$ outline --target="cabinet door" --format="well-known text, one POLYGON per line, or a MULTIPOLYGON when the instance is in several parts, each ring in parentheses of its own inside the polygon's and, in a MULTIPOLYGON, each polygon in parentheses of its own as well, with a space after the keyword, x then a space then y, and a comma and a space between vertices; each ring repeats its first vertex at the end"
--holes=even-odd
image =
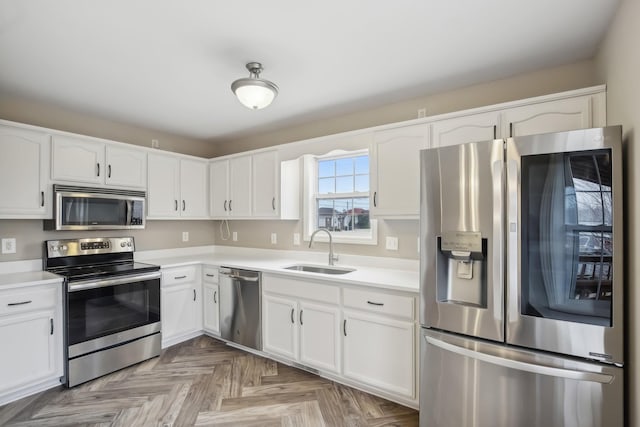
POLYGON ((492 140, 498 138, 499 124, 499 112, 484 113, 466 116, 433 122, 431 125, 431 147, 441 147, 454 145, 471 142, 475 142, 492 140))
POLYGON ((198 329, 198 322, 197 295, 195 287, 190 283, 178 285, 161 288, 161 301, 162 309, 161 313, 162 335, 163 342, 192 332, 198 329))
POLYGON ((265 294, 262 299, 263 311, 263 335, 264 351, 280 355, 285 357, 293 361, 296 360, 298 349, 298 328, 296 320, 297 312, 297 306, 296 301, 288 299, 265 294))
POLYGON ((386 317, 365 314, 353 311, 345 311, 343 321, 344 375, 358 381, 411 398, 415 397, 415 336, 414 323, 400 321, 386 317))
POLYGON ((179 204, 179 185, 180 173, 179 161, 177 158, 169 156, 156 154, 148 154, 148 188, 147 201, 148 205, 147 210, 148 217, 177 217, 180 215, 179 204))
POLYGON ((0 218, 50 218, 52 214, 52 193, 48 187, 49 161, 49 135, 42 133, 24 130, 7 126, 0 126, 0 186, 0 218))
POLYGON ((181 159, 180 164, 180 181, 181 195, 180 208, 182 217, 203 218, 208 217, 207 176, 207 163, 203 161, 181 159))
POLYGON ((0 341, 4 344, 0 355, 0 392, 31 383, 56 376, 56 352, 63 349, 56 349, 53 327, 55 316, 55 310, 41 310, 43 311, 30 312, 19 315, 7 316, 0 318, 0 341))
POLYGON ((229 182, 229 206, 230 216, 241 217, 251 217, 251 156, 244 156, 230 159, 229 182))
POLYGON ((205 284, 203 288, 203 325, 205 330, 219 336, 220 332, 219 311, 219 285, 205 284))
POLYGON ((92 184, 102 184, 106 173, 104 165, 105 148, 105 144, 95 141, 63 136, 54 135, 52 147, 52 180, 57 180, 78 182, 92 184))
POLYGON ((333 307, 304 301, 300 301, 298 319, 300 326, 300 362, 305 365, 328 371, 340 372, 340 349, 339 345, 340 313, 338 307, 333 307))
POLYGON ((275 150, 256 154, 252 156, 252 213, 254 217, 278 217, 280 201, 279 198, 279 171, 278 154, 275 150))
POLYGON ((592 127, 592 104, 590 95, 581 97, 572 98, 535 104, 510 109, 502 112, 503 137, 511 137, 544 133, 558 132, 592 127))
POLYGON ((229 187, 229 160, 223 160, 221 161, 215 161, 209 164, 210 172, 210 210, 211 216, 215 218, 226 217, 229 215, 228 207, 229 199, 228 189, 229 187))
POLYGON ((421 124, 375 132, 373 146, 374 159, 371 177, 372 206, 374 215, 380 217, 419 218, 419 192, 420 176, 419 151, 428 147, 428 124, 421 124))
POLYGON ((106 160, 105 183, 109 185, 139 188, 146 188, 147 184, 147 153, 142 150, 117 146, 106 145, 106 160))

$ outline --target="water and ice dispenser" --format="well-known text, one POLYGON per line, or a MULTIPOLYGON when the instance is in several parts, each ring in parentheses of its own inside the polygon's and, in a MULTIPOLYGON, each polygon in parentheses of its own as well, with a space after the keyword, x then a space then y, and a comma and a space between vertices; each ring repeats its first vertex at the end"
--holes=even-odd
POLYGON ((444 232, 438 237, 437 288, 437 301, 483 307, 487 307, 487 239, 482 237, 481 232, 453 231, 451 232, 444 232))

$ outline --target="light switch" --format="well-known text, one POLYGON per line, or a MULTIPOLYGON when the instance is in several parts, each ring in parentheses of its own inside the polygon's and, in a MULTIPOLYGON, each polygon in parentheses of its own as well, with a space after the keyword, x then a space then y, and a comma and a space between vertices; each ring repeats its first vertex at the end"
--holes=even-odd
POLYGON ((235 230, 232 234, 232 239, 233 241, 237 241, 238 239, 238 234, 235 230))
POLYGON ((275 233, 271 233, 271 244, 277 244, 277 234, 275 233))
POLYGON ((189 232, 187 231, 183 232, 182 233, 182 241, 184 242, 188 242, 189 240, 189 232))
POLYGON ((14 238, 2 238, 1 241, 2 250, 2 254, 12 254, 16 253, 16 239, 14 238))
POLYGON ((388 236, 387 238, 386 236, 386 249, 389 250, 397 251, 398 249, 398 238, 396 237, 392 237, 388 236))
POLYGON ((300 233, 294 233, 293 236, 293 245, 298 246, 301 244, 300 235, 300 233))

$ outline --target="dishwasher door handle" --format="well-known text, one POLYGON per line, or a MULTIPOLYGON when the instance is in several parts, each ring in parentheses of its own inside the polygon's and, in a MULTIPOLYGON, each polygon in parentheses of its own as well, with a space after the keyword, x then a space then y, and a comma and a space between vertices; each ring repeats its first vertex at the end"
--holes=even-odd
POLYGON ((259 281, 259 277, 244 276, 240 275, 225 273, 220 273, 223 275, 235 280, 239 280, 249 282, 257 282, 259 281))

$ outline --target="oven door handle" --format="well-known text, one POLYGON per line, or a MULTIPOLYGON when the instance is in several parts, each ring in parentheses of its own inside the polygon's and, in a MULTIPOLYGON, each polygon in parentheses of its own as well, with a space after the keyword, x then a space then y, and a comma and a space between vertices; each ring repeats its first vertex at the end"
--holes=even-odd
POLYGON ((121 276, 109 279, 97 280, 89 280, 70 283, 68 287, 68 292, 75 292, 85 290, 125 284, 148 280, 159 279, 161 276, 160 270, 155 272, 147 273, 135 275, 121 276))

